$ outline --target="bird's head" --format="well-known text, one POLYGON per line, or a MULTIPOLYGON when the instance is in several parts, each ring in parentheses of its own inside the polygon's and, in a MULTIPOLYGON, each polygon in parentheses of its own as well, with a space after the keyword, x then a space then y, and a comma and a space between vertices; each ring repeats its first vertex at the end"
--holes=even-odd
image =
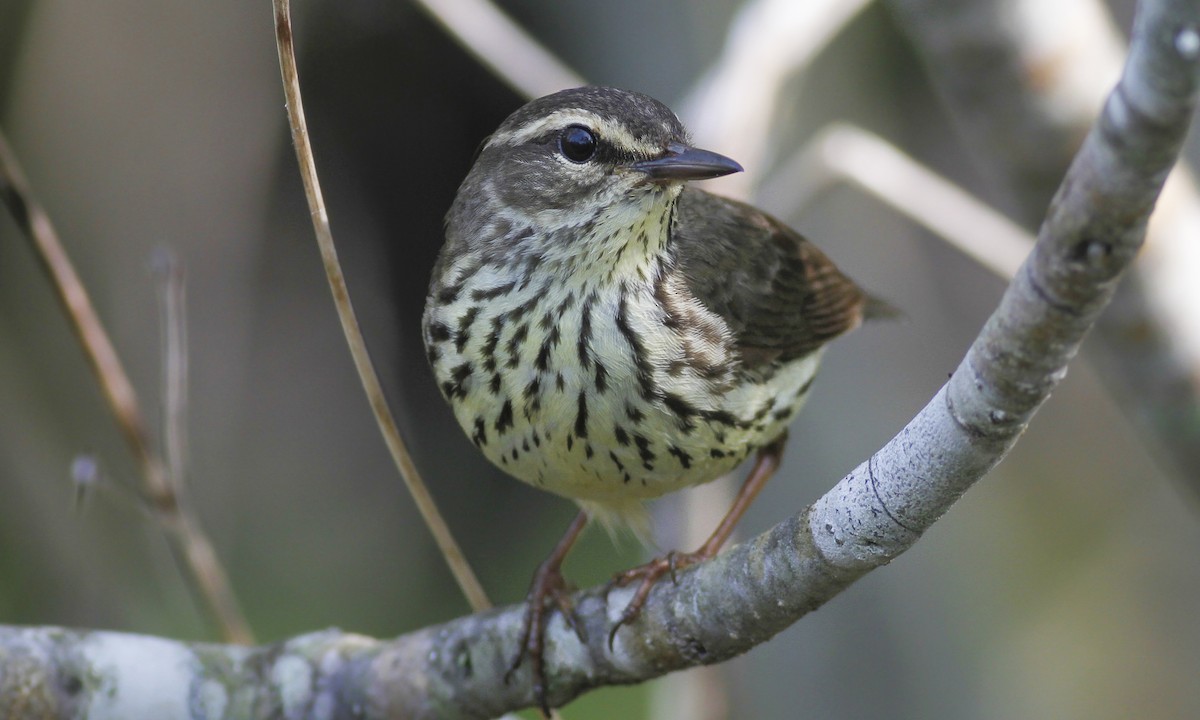
POLYGON ((627 217, 667 207, 677 197, 684 181, 714 178, 742 170, 739 164, 725 156, 691 147, 685 128, 668 107, 647 95, 608 87, 582 87, 559 92, 532 101, 513 113, 485 142, 461 192, 481 193, 492 199, 491 209, 501 208, 514 223, 551 230, 582 226, 602 216, 627 217))

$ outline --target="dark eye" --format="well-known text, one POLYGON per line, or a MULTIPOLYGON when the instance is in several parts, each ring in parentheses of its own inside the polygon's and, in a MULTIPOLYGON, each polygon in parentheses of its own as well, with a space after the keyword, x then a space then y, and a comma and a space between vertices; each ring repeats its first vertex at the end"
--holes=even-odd
POLYGON ((596 138, 590 130, 582 126, 575 125, 567 128, 560 137, 559 144, 561 153, 572 162, 581 163, 586 162, 594 156, 596 149, 596 138))

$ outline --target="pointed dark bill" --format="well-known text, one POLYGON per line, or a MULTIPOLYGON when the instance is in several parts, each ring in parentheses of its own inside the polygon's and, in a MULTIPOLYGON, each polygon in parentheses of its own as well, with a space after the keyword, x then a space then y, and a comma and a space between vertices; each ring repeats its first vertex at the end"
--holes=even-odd
POLYGON ((681 180, 698 180, 709 179, 743 171, 742 165, 727 157, 710 151, 672 143, 663 155, 657 158, 635 162, 630 167, 635 170, 646 173, 650 179, 658 181, 681 180))

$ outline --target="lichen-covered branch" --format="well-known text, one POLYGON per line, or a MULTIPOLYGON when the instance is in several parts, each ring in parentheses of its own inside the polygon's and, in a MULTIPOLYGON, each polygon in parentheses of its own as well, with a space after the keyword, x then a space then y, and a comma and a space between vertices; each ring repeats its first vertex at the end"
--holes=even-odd
MULTIPOLYGON (((1139 249, 1150 211, 1178 152, 1194 108, 1200 76, 1200 4, 1194 0, 1156 0, 1142 6, 1126 71, 1072 166, 1053 203, 1034 250, 950 381, 900 433, 811 507, 756 538, 657 586, 639 620, 619 631, 610 649, 606 635, 631 591, 592 589, 576 596, 580 638, 556 615, 548 630, 547 665, 550 701, 558 705, 598 685, 639 682, 677 669, 726 660, 761 643, 840 592, 860 576, 902 554, 969 487, 1001 459, 1066 372, 1067 365, 1139 249)), ((0 714, 9 717, 207 717, 486 718, 534 702, 526 667, 505 680, 520 628, 522 608, 514 606, 473 615, 384 642, 331 631, 254 649, 177 642, 140 636, 37 628, 0 628, 0 714)))

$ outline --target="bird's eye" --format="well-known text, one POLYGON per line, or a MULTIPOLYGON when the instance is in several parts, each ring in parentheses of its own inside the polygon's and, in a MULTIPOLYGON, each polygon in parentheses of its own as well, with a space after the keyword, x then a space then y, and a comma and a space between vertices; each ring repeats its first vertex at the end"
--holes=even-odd
POLYGON ((595 155, 597 145, 595 135, 587 128, 576 124, 565 129, 560 137, 559 144, 561 153, 569 160, 576 163, 582 163, 591 159, 595 155))

